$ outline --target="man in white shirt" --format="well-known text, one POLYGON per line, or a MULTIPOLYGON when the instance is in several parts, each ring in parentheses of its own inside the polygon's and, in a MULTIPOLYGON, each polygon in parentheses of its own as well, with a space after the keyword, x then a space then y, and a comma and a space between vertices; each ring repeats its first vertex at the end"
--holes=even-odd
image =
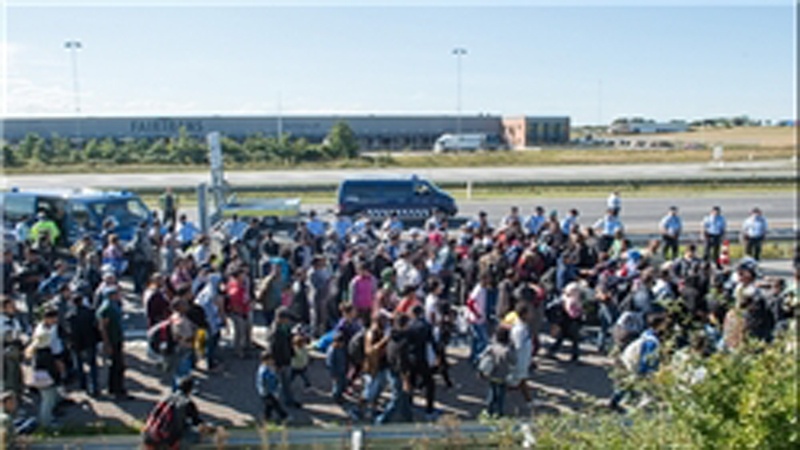
POLYGON ((419 287, 421 279, 420 273, 416 268, 414 263, 411 259, 411 254, 407 249, 403 249, 400 254, 400 256, 394 264, 394 268, 396 275, 396 280, 397 290, 401 291, 409 286, 419 287))
POLYGON ((741 237, 742 243, 745 248, 745 253, 753 258, 757 261, 760 261, 762 246, 768 230, 768 226, 767 221, 762 214, 762 211, 756 207, 751 211, 751 215, 742 223, 741 237))
POLYGON ((618 216, 621 210, 621 199, 620 195, 618 191, 613 191, 609 196, 607 200, 607 208, 614 211, 614 215, 618 216))

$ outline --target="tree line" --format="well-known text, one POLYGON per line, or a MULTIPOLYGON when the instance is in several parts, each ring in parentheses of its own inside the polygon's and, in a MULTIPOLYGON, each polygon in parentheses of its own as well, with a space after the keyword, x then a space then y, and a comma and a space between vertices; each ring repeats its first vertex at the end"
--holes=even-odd
MULTIPOLYGON (((16 143, 3 143, 2 153, 3 167, 18 167, 42 165, 112 164, 119 165, 132 164, 155 165, 174 164, 197 165, 208 163, 208 148, 203 140, 193 137, 182 127, 174 138, 93 138, 78 142, 56 135, 44 137, 32 132, 16 143)), ((354 132, 346 122, 335 123, 321 144, 313 144, 303 138, 295 138, 288 134, 277 136, 252 135, 240 140, 222 136, 221 142, 225 164, 266 163, 293 165, 299 163, 354 159, 359 157, 359 145, 354 132)))
MULTIPOLYGON (((688 122, 689 126, 695 128, 700 127, 727 128, 747 126, 760 126, 769 125, 771 122, 749 118, 746 114, 741 116, 729 117, 706 118, 693 120, 688 122)), ((648 124, 657 123, 655 119, 640 117, 620 117, 613 120, 612 125, 643 124, 648 124)), ((679 119, 671 119, 668 123, 681 123, 686 121, 679 119)))

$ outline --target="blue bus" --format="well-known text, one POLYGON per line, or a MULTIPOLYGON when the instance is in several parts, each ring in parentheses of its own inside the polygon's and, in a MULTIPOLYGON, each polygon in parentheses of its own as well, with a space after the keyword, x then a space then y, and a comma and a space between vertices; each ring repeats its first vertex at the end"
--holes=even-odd
POLYGON ((4 226, 7 230, 25 218, 34 220, 40 212, 55 222, 61 232, 58 245, 66 247, 70 246, 87 234, 98 244, 104 221, 110 220, 115 224, 112 232, 118 235, 121 241, 127 242, 132 239, 139 224, 145 222, 152 225, 153 215, 137 194, 126 191, 105 191, 81 189, 71 190, 28 190, 12 189, 6 192, 0 192, 0 205, 2 209, 4 226))
POLYGON ((365 214, 375 218, 386 217, 392 213, 396 213, 401 218, 423 219, 428 217, 436 211, 440 211, 449 216, 455 216, 458 211, 455 200, 448 194, 431 182, 413 175, 408 177, 380 178, 349 178, 342 181, 338 190, 338 199, 337 212, 347 216, 365 214))

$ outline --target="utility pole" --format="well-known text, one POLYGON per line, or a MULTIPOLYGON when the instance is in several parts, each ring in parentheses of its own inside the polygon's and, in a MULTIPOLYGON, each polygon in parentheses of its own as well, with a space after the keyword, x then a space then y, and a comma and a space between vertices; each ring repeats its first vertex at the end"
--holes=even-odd
POLYGON ((78 50, 82 49, 82 45, 80 41, 76 40, 67 40, 64 45, 66 49, 70 51, 72 71, 75 114, 76 138, 81 141, 80 115, 81 111, 79 82, 78 79, 78 73, 77 54, 78 50))
POLYGON ((461 96, 462 86, 461 76, 462 68, 462 57, 467 54, 467 50, 462 47, 457 47, 452 50, 452 54, 456 56, 457 70, 456 91, 457 97, 457 103, 456 107, 457 111, 456 118, 456 145, 457 151, 461 151, 462 115, 462 100, 461 96))
POLYGON ((277 137, 279 143, 283 135, 283 128, 282 105, 282 100, 280 92, 278 95, 277 112, 277 137))

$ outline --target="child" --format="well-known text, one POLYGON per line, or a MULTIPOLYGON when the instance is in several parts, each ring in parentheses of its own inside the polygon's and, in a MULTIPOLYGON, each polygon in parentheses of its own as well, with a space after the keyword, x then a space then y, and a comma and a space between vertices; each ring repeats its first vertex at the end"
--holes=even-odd
POLYGON ((262 401, 265 422, 271 420, 273 412, 274 411, 282 422, 289 418, 288 414, 278 398, 279 388, 279 380, 275 371, 273 355, 268 350, 261 353, 261 362, 258 368, 256 376, 256 389, 262 401))
POLYGON ((301 332, 296 334, 293 338, 293 346, 294 350, 291 362, 291 382, 298 376, 304 381, 304 387, 308 390, 311 386, 307 372, 309 361, 308 345, 310 344, 310 340, 307 334, 301 332))
POLYGON ((499 327, 496 333, 495 339, 484 351, 479 358, 479 369, 480 375, 489 381, 489 390, 487 398, 487 407, 489 415, 503 417, 504 401, 506 391, 507 379, 511 373, 512 368, 516 365, 517 360, 516 355, 510 345, 510 330, 505 327, 499 327))
POLYGON ((347 366, 347 345, 346 336, 341 332, 337 332, 330 348, 328 349, 326 357, 326 366, 333 381, 332 394, 334 401, 340 404, 344 402, 344 390, 346 386, 347 366))

